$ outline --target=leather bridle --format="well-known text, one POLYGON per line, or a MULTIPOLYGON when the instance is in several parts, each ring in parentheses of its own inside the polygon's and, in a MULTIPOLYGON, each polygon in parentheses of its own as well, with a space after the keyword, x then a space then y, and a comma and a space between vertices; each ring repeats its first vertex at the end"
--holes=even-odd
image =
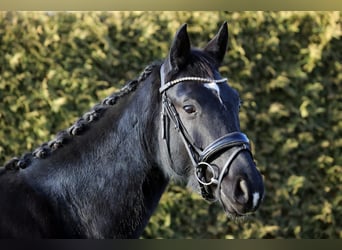
POLYGON ((226 78, 217 80, 213 79, 197 77, 183 77, 165 83, 163 68, 163 65, 160 70, 161 82, 161 86, 159 91, 162 96, 162 111, 161 115, 162 121, 162 137, 166 144, 169 159, 172 161, 169 145, 169 132, 170 120, 174 124, 174 128, 178 133, 183 142, 190 159, 195 170, 195 176, 199 184, 202 196, 205 200, 212 201, 219 200, 225 209, 226 209, 222 201, 220 192, 223 179, 228 173, 231 164, 239 153, 244 150, 250 152, 250 147, 249 140, 245 134, 240 132, 235 132, 229 133, 219 138, 211 143, 203 149, 197 146, 182 122, 176 109, 167 94, 167 90, 181 82, 192 81, 206 83, 222 83, 227 82, 226 78), (210 160, 213 160, 220 153, 229 150, 233 150, 221 172, 217 166, 210 164, 210 160), (216 197, 210 189, 210 185, 218 185, 216 197), (207 180, 207 174, 211 174, 210 181, 207 180))

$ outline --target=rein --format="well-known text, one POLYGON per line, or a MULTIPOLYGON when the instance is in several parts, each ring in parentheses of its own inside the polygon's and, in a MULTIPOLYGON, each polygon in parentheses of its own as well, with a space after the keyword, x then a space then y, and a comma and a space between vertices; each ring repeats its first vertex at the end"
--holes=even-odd
POLYGON ((211 143, 203 149, 197 146, 192 138, 183 124, 177 111, 167 94, 167 90, 181 82, 190 81, 194 81, 206 83, 222 83, 227 82, 227 78, 219 79, 213 79, 197 77, 183 77, 165 83, 164 74, 162 65, 160 70, 161 84, 159 91, 162 96, 162 110, 161 114, 162 130, 162 137, 166 144, 169 159, 172 161, 169 145, 169 132, 170 120, 174 125, 174 127, 182 140, 195 171, 195 176, 199 184, 202 197, 206 200, 212 202, 218 199, 225 209, 226 209, 222 201, 220 192, 223 179, 228 173, 231 164, 239 153, 245 150, 250 152, 249 140, 246 135, 240 132, 235 132, 229 133, 219 138, 211 143), (229 157, 221 172, 217 166, 210 164, 210 160, 221 151, 234 150, 229 157), (216 197, 210 189, 210 185, 215 185, 218 187, 216 197), (207 179, 207 171, 211 176, 209 182, 207 179))

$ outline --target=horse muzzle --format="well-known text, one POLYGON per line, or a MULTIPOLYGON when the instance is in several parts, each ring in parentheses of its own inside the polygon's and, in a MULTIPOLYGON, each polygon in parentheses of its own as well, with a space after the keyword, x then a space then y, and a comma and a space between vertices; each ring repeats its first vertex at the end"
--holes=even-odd
POLYGON ((262 179, 260 174, 256 168, 250 149, 249 141, 246 135, 240 132, 232 132, 216 140, 204 149, 200 155, 195 174, 196 178, 199 183, 202 195, 206 200, 211 201, 219 200, 225 211, 229 214, 240 216, 255 211, 260 204, 264 193, 264 189, 262 179), (218 167, 217 161, 224 163, 222 168, 218 167), (228 156, 224 160, 223 156, 228 156))

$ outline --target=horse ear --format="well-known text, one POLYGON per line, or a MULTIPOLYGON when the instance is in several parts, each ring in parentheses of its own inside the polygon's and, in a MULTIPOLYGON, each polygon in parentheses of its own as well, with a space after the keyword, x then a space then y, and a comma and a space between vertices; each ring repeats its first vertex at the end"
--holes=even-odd
POLYGON ((187 24, 183 24, 176 33, 175 37, 172 43, 168 57, 169 67, 170 72, 171 70, 176 72, 177 71, 185 65, 190 54, 190 42, 189 37, 187 31, 187 24))
POLYGON ((228 26, 226 20, 221 26, 218 32, 212 40, 208 43, 204 49, 204 51, 210 54, 216 61, 218 66, 220 66, 222 62, 225 55, 226 49, 227 51, 228 37, 228 26))

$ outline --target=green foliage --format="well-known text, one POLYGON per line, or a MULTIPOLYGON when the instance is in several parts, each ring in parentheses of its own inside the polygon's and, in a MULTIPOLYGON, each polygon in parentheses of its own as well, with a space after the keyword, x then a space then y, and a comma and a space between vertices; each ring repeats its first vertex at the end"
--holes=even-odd
POLYGON ((21 154, 52 138, 56 132, 67 127, 94 104, 120 87, 127 81, 136 77, 146 65, 155 60, 165 58, 174 33, 181 23, 188 22, 190 35, 194 45, 203 46, 216 32, 220 24, 225 20, 229 21, 230 40, 228 53, 221 69, 222 75, 229 77, 231 85, 238 90, 244 102, 240 115, 242 130, 250 137, 258 166, 265 178, 266 197, 259 211, 246 222, 229 221, 218 204, 209 204, 185 188, 175 184, 169 186, 143 235, 144 238, 342 238, 342 111, 342 71, 341 12, 236 12, 123 12, 101 13, 1 13, 0 19, 0 162, 4 162, 12 156, 21 154))

